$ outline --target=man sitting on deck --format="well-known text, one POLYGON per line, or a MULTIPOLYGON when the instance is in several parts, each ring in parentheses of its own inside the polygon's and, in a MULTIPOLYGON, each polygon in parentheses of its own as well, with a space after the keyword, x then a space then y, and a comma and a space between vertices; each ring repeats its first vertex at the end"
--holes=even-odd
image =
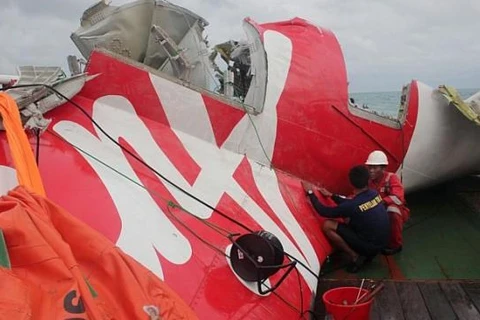
POLYGON ((365 166, 354 166, 349 173, 349 179, 354 188, 354 197, 351 199, 343 199, 337 196, 333 196, 338 205, 334 207, 330 207, 322 205, 314 193, 311 184, 302 182, 304 188, 315 209, 322 217, 331 218, 348 218, 348 224, 329 219, 324 222, 323 226, 323 230, 326 236, 334 247, 348 254, 353 262, 347 267, 347 271, 353 273, 358 272, 363 265, 374 257, 386 246, 389 239, 390 231, 390 224, 388 215, 385 206, 382 205, 382 200, 377 191, 368 188, 369 172, 365 166))

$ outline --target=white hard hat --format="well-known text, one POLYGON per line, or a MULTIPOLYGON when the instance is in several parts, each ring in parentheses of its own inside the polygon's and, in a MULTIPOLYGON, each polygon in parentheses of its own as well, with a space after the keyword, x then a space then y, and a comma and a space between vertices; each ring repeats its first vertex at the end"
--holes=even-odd
POLYGON ((385 153, 379 150, 377 150, 372 152, 371 152, 368 157, 368 158, 365 163, 367 165, 388 165, 388 161, 387 157, 385 153))

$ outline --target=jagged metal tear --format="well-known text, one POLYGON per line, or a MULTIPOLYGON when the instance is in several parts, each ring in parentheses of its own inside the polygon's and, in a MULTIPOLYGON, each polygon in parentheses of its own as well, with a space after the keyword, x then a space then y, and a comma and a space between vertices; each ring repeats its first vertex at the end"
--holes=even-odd
MULTIPOLYGON (((22 121, 27 129, 38 129, 42 131, 46 130, 51 121, 43 117, 44 114, 65 103, 67 100, 43 86, 31 86, 33 87, 13 88, 5 91, 14 98, 20 111, 22 121)), ((18 68, 19 79, 14 86, 27 85, 47 85, 52 87, 66 97, 70 99, 80 92, 86 82, 96 77, 96 75, 90 76, 86 74, 82 74, 67 78, 60 67, 47 67, 23 66, 18 68)), ((2 122, 0 124, 0 130, 4 130, 2 122)))

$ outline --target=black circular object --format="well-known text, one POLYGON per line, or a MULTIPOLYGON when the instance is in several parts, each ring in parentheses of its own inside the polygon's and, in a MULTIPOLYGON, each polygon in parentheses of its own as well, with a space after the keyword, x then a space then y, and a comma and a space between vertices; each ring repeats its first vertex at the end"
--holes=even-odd
POLYGON ((274 265, 282 265, 284 258, 284 251, 283 247, 281 243, 277 237, 271 233, 266 231, 259 231, 255 233, 261 236, 268 241, 273 246, 275 253, 275 261, 274 265))
POLYGON ((234 243, 230 251, 230 257, 233 269, 239 277, 246 281, 251 281, 264 280, 276 273, 280 268, 275 266, 282 265, 283 259, 283 248, 279 240, 271 233, 264 231, 257 232, 240 236, 234 243), (248 254, 256 263, 256 264, 247 257, 248 254), (267 267, 269 268, 257 268, 257 266, 267 267))

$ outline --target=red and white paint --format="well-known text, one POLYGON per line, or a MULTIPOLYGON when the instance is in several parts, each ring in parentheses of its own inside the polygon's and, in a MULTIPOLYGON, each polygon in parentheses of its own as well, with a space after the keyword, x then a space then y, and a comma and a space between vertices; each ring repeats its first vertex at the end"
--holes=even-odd
POLYGON ((454 107, 443 102, 439 103, 439 94, 434 92, 434 89, 423 83, 417 81, 419 105, 418 118, 413 137, 404 160, 403 170, 403 179, 406 189, 410 191, 434 185, 456 177, 477 172, 480 168, 480 150, 476 145, 480 138, 480 131, 477 125, 463 116, 461 112, 454 107))
MULTIPOLYGON (((214 96, 188 88, 99 52, 92 53, 87 71, 96 77, 87 83, 81 93, 74 98, 107 133, 180 187, 254 230, 267 230, 278 237, 286 250, 317 274, 331 248, 321 231, 322 219, 315 214, 306 199, 300 185, 301 178, 318 182, 337 192, 350 192, 346 175, 351 165, 363 163, 370 151, 380 148, 386 152, 391 163, 388 170, 396 171, 404 163, 404 182, 412 188, 426 183, 416 173, 429 175, 428 158, 418 165, 417 160, 425 145, 425 130, 436 125, 428 119, 432 110, 419 107, 429 103, 427 90, 415 81, 410 84, 409 106, 405 122, 398 128, 354 115, 349 111, 346 71, 341 49, 333 33, 300 19, 289 21, 259 25, 248 20, 258 31, 267 56, 268 74, 264 107, 261 113, 253 115, 214 96)), ((295 271, 291 273, 273 295, 259 296, 255 287, 238 279, 226 258, 196 238, 192 231, 224 252, 228 252, 230 241, 187 214, 167 206, 167 201, 174 201, 196 216, 233 232, 246 233, 241 228, 169 185, 114 144, 80 112, 70 104, 66 104, 46 115, 52 119, 51 129, 41 136, 40 168, 48 196, 107 237, 165 281, 185 299, 202 319, 299 318, 298 312, 281 300, 278 295, 299 309, 302 296, 304 309, 309 306, 316 286, 316 278, 299 265, 300 285, 295 271), (172 212, 188 226, 188 230, 171 217, 172 212), (75 149, 61 138, 82 150, 75 149)), ((11 189, 16 183, 5 135, 0 134, 0 192, 11 189)), ((281 271, 269 279, 273 284, 282 276, 281 271)))

